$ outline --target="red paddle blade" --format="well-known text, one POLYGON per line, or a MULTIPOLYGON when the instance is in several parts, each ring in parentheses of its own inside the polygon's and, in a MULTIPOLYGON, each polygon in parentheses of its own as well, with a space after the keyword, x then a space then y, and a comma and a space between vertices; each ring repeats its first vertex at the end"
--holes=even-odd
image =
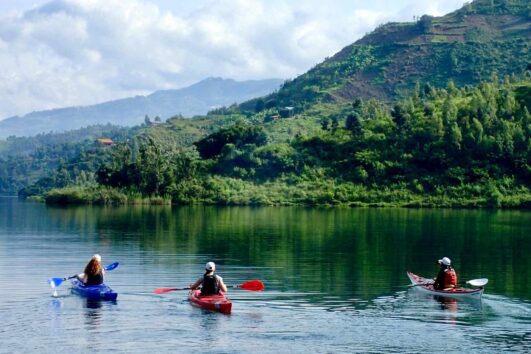
POLYGON ((159 294, 170 292, 172 291, 179 290, 179 288, 158 288, 153 291, 154 293, 159 294))
POLYGON ((239 288, 251 291, 260 291, 264 290, 265 287, 263 282, 259 280, 253 280, 242 283, 237 287, 239 288))

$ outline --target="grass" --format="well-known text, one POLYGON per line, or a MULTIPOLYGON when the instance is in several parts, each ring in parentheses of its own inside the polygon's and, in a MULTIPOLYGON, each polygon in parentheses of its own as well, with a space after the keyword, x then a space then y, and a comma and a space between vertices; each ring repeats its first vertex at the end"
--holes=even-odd
POLYGON ((167 196, 146 196, 134 191, 113 189, 109 187, 93 186, 86 187, 78 186, 67 187, 51 190, 44 195, 43 200, 48 204, 60 205, 81 204, 110 205, 121 205, 125 204, 132 205, 167 205, 171 204, 171 199, 167 196))
POLYGON ((370 186, 352 183, 340 183, 331 179, 290 182, 289 179, 261 184, 228 177, 213 176, 202 180, 183 181, 173 192, 171 196, 147 196, 132 190, 120 190, 107 187, 70 187, 52 190, 44 196, 44 201, 48 204, 66 205, 71 204, 122 205, 151 205, 192 204, 258 206, 287 206, 291 205, 308 206, 380 207, 451 208, 531 208, 531 191, 525 186, 514 186, 510 189, 492 184, 455 186, 437 189, 430 193, 413 191, 404 184, 398 184, 382 186, 370 186))

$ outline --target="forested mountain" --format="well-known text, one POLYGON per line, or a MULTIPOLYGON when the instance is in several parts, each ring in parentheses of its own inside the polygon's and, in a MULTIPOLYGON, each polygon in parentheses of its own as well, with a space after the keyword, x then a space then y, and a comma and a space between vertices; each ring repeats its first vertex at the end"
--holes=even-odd
POLYGON ((94 173, 94 180, 88 182, 71 177, 67 187, 46 192, 45 199, 51 203, 130 203, 149 198, 158 203, 266 204, 283 205, 297 204, 474 207, 531 207, 531 73, 529 69, 530 9, 528 2, 503 0, 476 0, 462 9, 440 18, 421 18, 415 23, 385 25, 293 81, 285 83, 277 93, 236 105, 211 110, 206 116, 192 119, 173 118, 164 123, 140 129, 132 139, 116 145, 94 173))
POLYGON ((306 73, 285 84, 281 90, 260 100, 252 100, 242 105, 243 109, 247 110, 289 106, 302 107, 314 102, 342 102, 360 98, 376 98, 388 102, 406 95, 413 89, 417 81, 436 87, 445 87, 450 78, 459 86, 478 83, 489 79, 492 72, 496 72, 501 77, 508 74, 523 73, 531 62, 530 40, 531 36, 531 3, 526 0, 476 0, 460 9, 442 17, 421 16, 414 23, 390 23, 380 26, 376 30, 317 65, 306 73))
POLYGON ((210 78, 183 89, 158 91, 150 95, 127 98, 84 107, 71 107, 30 113, 21 117, 16 116, 0 121, 0 139, 10 136, 29 136, 41 133, 56 132, 62 132, 92 125, 109 123, 122 126, 133 126, 143 123, 147 115, 152 122, 157 116, 162 120, 179 115, 190 117, 195 115, 206 114, 210 109, 243 101, 270 93, 279 88, 282 81, 278 79, 260 80, 254 80, 239 82, 230 79, 210 78))
MULTIPOLYGON (((321 121, 320 130, 306 136, 299 131, 289 140, 278 134, 280 122, 261 124, 245 119, 220 129, 194 143, 193 148, 181 149, 162 143, 152 135, 144 135, 135 146, 126 143, 116 150, 112 162, 103 165, 96 174, 100 188, 94 189, 96 198, 89 189, 56 191, 47 195, 50 202, 66 201, 73 194, 76 200, 102 202, 102 186, 110 187, 121 201, 128 200, 127 193, 165 197, 177 203, 251 204, 327 204, 366 205, 531 207, 531 120, 529 100, 531 93, 531 72, 525 80, 500 82, 495 76, 493 81, 474 87, 456 88, 452 83, 445 89, 416 90, 412 95, 400 101, 391 109, 376 101, 356 100, 348 106, 336 105, 331 116, 342 118, 321 121)), ((303 114, 283 120, 316 126, 316 117, 303 114)))

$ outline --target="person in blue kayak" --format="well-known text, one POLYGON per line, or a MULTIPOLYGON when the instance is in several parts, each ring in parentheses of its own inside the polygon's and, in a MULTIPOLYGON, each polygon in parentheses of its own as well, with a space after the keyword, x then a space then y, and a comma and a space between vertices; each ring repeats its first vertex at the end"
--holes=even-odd
POLYGON ((448 257, 444 257, 437 262, 440 266, 439 272, 436 277, 433 285, 434 289, 439 290, 448 290, 453 289, 457 287, 458 281, 457 275, 455 271, 451 266, 451 261, 448 257))
POLYGON ((87 286, 92 285, 98 285, 102 284, 104 280, 104 276, 105 272, 102 266, 101 260, 101 256, 95 253, 91 258, 85 268, 84 272, 77 275, 77 278, 87 286))
POLYGON ((216 266, 214 262, 208 262, 205 266, 205 273, 202 278, 198 279, 194 284, 190 285, 190 289, 194 290, 200 286, 201 286, 201 295, 217 295, 221 292, 226 293, 227 291, 227 287, 224 283, 222 277, 215 274, 216 266))

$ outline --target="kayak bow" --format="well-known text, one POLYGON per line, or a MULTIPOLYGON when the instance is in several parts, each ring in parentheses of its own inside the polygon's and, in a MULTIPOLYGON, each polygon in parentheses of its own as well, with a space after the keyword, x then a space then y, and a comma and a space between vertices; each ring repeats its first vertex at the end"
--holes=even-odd
POLYGON ((435 290, 432 285, 433 281, 429 279, 416 275, 410 272, 407 272, 407 275, 415 288, 424 293, 454 298, 467 298, 480 299, 483 293, 484 289, 482 288, 477 289, 461 288, 456 288, 449 290, 435 290))
POLYGON ((188 298, 192 305, 205 309, 222 313, 227 314, 231 314, 232 302, 223 294, 217 295, 213 295, 201 296, 201 290, 197 289, 189 292, 188 298))
POLYGON ((72 288, 72 292, 77 294, 90 300, 95 300, 116 301, 118 293, 114 292, 110 287, 105 284, 85 286, 82 282, 77 279, 71 279, 72 288))

